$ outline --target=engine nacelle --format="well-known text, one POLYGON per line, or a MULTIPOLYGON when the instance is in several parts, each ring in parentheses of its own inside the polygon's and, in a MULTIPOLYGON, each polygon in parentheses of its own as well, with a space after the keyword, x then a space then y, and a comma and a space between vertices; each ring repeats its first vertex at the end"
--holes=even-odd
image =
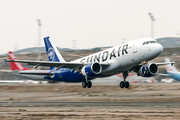
POLYGON ((101 73, 102 69, 102 66, 98 63, 95 62, 91 63, 83 67, 81 71, 83 75, 87 77, 91 77, 100 73, 101 73))
POLYGON ((150 64, 146 64, 146 66, 142 66, 139 71, 139 75, 143 77, 149 77, 153 76, 157 73, 158 73, 159 70, 157 65, 153 63, 148 63, 150 64))

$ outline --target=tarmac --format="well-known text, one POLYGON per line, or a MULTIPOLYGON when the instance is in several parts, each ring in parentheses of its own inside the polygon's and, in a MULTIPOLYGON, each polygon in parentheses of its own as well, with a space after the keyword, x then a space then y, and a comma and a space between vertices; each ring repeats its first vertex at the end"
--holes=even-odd
POLYGON ((76 106, 74 107, 79 106, 162 106, 160 107, 164 106, 168 107, 177 106, 175 107, 179 106, 180 108, 180 102, 0 102, 0 106, 17 106, 15 107, 20 106, 26 107, 31 106, 76 106))
POLYGON ((50 120, 48 119, 57 120, 61 119, 66 120, 126 120, 155 120, 180 120, 180 83, 135 83, 130 85, 130 88, 126 89, 121 89, 118 84, 109 84, 108 82, 105 84, 93 83, 92 88, 82 88, 81 83, 73 84, 66 83, 48 84, 8 84, 0 85, 0 120, 32 120, 30 119, 39 120, 50 120))

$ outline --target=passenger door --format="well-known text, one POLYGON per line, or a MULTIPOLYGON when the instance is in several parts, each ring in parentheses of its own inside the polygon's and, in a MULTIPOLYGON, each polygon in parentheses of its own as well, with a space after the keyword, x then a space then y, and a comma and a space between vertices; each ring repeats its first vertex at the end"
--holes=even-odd
POLYGON ((134 41, 133 46, 133 53, 137 53, 138 41, 134 41))

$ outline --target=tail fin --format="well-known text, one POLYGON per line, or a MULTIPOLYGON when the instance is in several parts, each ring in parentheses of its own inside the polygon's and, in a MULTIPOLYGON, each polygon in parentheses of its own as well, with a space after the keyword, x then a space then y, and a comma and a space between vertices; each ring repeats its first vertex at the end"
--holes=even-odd
MULTIPOLYGON (((48 58, 50 62, 66 62, 61 55, 54 44, 49 40, 49 37, 45 37, 44 40, 45 45, 46 49, 46 51, 48 58)), ((50 67, 51 71, 53 68, 54 67, 50 67)))
MULTIPOLYGON (((174 65, 172 64, 167 64, 166 67, 167 74, 169 72, 178 72, 178 71, 174 65)), ((165 62, 171 62, 169 58, 165 58, 165 62)))
MULTIPOLYGON (((31 70, 29 69, 24 67, 24 65, 23 67, 21 63, 15 62, 10 62, 11 71, 12 69, 13 71, 16 70, 31 70)), ((12 53, 14 52, 9 51, 8 56, 10 60, 17 60, 16 56, 12 53)))

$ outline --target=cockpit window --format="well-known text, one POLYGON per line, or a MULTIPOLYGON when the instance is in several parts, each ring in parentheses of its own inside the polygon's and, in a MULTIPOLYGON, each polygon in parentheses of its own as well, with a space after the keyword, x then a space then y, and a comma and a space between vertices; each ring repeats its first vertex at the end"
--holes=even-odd
POLYGON ((156 43, 156 41, 150 41, 150 43, 156 43))
POLYGON ((145 42, 142 44, 145 45, 147 43, 145 42))
POLYGON ((150 44, 155 43, 157 43, 157 41, 145 41, 142 45, 150 44))

